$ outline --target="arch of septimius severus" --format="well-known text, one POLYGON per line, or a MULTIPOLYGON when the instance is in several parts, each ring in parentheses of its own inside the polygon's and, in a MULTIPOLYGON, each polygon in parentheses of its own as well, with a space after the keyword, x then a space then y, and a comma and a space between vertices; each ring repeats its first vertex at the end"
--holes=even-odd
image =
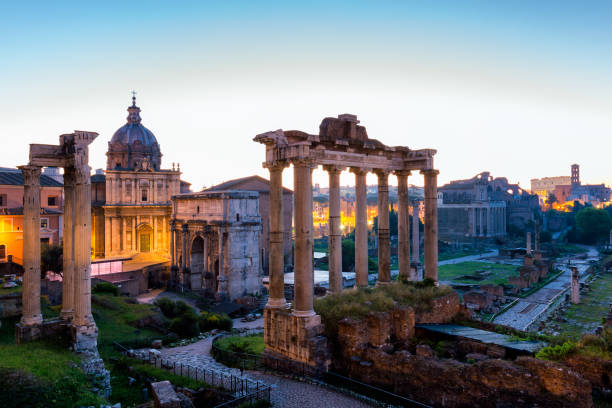
POLYGON ((88 162, 88 147, 99 134, 93 132, 75 131, 74 133, 61 135, 59 145, 30 144, 29 165, 19 167, 24 175, 24 207, 23 256, 24 268, 22 301, 23 307, 22 318, 16 329, 16 342, 21 343, 53 335, 59 330, 71 329, 73 349, 78 352, 89 352, 97 355, 97 329, 91 313, 91 290, 90 269, 91 247, 91 197, 90 168, 88 162), (40 180, 41 168, 46 166, 64 167, 64 192, 65 198, 63 224, 63 271, 61 320, 43 321, 40 298, 41 264, 40 237, 40 180))
POLYGON ((356 190, 355 264, 356 287, 368 286, 366 196, 366 174, 371 171, 378 176, 378 225, 379 259, 378 284, 387 284, 391 282, 390 265, 388 178, 393 173, 398 179, 398 193, 399 273, 401 278, 415 279, 415 272, 411 273, 409 224, 408 177, 414 169, 424 174, 425 190, 425 276, 437 282, 438 255, 437 220, 437 172, 433 164, 434 149, 413 150, 402 146, 391 147, 368 137, 365 127, 359 125, 356 115, 344 114, 334 118, 326 118, 321 122, 319 134, 313 135, 298 131, 277 130, 258 135, 253 140, 266 145, 266 159, 263 165, 270 173, 270 296, 265 312, 265 356, 283 357, 317 366, 326 366, 328 362, 321 334, 322 329, 320 317, 314 311, 312 188, 312 170, 321 164, 329 175, 329 283, 331 292, 342 291, 340 216, 340 173, 346 169, 355 174, 356 190), (282 218, 282 172, 288 165, 293 165, 294 179, 295 279, 293 310, 289 310, 284 295, 284 269, 282 251, 282 239, 284 228, 282 218))

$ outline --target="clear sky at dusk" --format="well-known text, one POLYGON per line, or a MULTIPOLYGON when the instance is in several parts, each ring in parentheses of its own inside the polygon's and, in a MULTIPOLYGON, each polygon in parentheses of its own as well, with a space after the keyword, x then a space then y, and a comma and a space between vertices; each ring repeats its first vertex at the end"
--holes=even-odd
MULTIPOLYGON (((391 145, 438 149, 436 168, 440 169, 439 183, 472 176, 485 170, 528 188, 531 177, 568 175, 571 162, 581 164, 583 182, 612 184, 612 2, 514 1, 466 1, 228 2, 77 2, 0 2, 0 136, 2 140, 0 167, 27 163, 27 143, 57 143, 57 135, 77 129, 101 133, 89 152, 92 168, 105 168, 107 143, 116 129, 124 124, 132 89, 136 89, 144 125, 154 132, 162 148, 164 168, 180 161, 184 176, 196 190, 229 179, 257 173, 266 176, 263 147, 251 140, 256 134, 280 128, 317 132, 321 118, 342 113, 356 113, 370 136, 391 145)), ((315 181, 327 185, 324 172, 317 171, 315 181)), ((354 182, 347 172, 341 183, 354 182)), ((291 186, 290 172, 286 172, 285 183, 291 186)))

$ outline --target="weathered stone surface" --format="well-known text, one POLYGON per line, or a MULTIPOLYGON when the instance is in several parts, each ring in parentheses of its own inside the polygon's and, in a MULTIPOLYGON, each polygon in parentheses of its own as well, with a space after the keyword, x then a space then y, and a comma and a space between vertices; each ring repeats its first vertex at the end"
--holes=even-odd
POLYGON ((489 293, 482 291, 477 291, 473 290, 473 291, 466 292, 463 296, 463 301, 467 307, 477 311, 481 310, 485 310, 492 305, 494 300, 494 296, 489 293))
POLYGON ((172 385, 169 381, 163 381, 159 382, 151 383, 151 387, 154 399, 154 408, 181 408, 181 400, 176 393, 172 385))
POLYGON ((446 295, 431 301, 431 307, 428 311, 417 313, 415 315, 415 323, 422 324, 449 323, 461 310, 461 306, 458 293, 454 291, 446 295))
POLYGON ((157 339, 152 341, 151 347, 155 349, 161 349, 162 347, 162 341, 161 339, 157 339))
POLYGON ((410 307, 401 307, 397 306, 392 312, 393 326, 393 333, 396 339, 400 341, 407 341, 413 337, 414 337, 415 314, 413 309, 410 307))
POLYGON ((575 355, 571 355, 564 363, 565 365, 574 371, 578 373, 596 387, 601 389, 604 388, 611 389, 612 371, 612 361, 593 357, 575 355))
POLYGON ((350 318, 345 318, 338 323, 338 342, 344 353, 348 356, 359 354, 365 350, 368 339, 367 324, 365 320, 361 320, 350 318))
POLYGON ((347 372, 351 377, 367 383, 387 388, 394 392, 437 407, 477 407, 494 408, 502 406, 523 407, 536 407, 589 408, 593 407, 590 384, 578 375, 558 364, 522 357, 515 362, 497 359, 490 359, 470 364, 461 363, 455 360, 435 359, 403 353, 389 354, 379 349, 370 348, 364 353, 362 361, 372 362, 371 366, 363 365, 355 362, 347 361, 347 372))
POLYGON ((480 286, 480 289, 485 292, 488 293, 494 297, 494 300, 503 300, 504 298, 504 291, 502 286, 500 285, 485 284, 480 286))
POLYGON ((487 345, 487 349, 486 354, 487 355, 493 358, 499 358, 501 359, 505 357, 506 353, 506 349, 500 346, 489 344, 491 345, 487 345))
POLYGON ((476 362, 482 361, 486 360, 490 358, 490 356, 484 354, 478 353, 470 353, 465 356, 466 360, 473 360, 476 362))
POLYGON ((369 342, 373 347, 378 347, 388 343, 392 332, 392 321, 389 313, 381 312, 376 313, 370 313, 366 319, 369 338, 369 342))

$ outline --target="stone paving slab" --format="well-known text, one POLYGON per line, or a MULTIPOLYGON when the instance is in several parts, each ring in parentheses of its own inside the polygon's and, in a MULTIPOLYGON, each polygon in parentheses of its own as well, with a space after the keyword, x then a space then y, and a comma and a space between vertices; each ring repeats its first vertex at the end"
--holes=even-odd
POLYGON ((451 324, 420 324, 415 327, 431 331, 470 339, 479 341, 483 343, 498 345, 510 349, 526 352, 535 352, 546 345, 542 342, 530 341, 519 341, 513 340, 511 336, 470 327, 451 324))

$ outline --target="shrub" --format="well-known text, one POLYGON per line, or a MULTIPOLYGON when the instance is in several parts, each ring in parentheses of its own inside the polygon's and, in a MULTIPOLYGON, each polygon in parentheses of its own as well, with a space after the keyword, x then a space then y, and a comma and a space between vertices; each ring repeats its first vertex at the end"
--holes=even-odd
POLYGON ((177 316, 175 313, 175 302, 168 298, 163 297, 156 300, 156 303, 159 308, 164 316, 171 319, 177 316))
POLYGON ((192 337, 197 336, 200 332, 200 328, 198 322, 198 317, 194 310, 190 308, 181 315, 172 319, 172 320, 168 329, 182 337, 192 337))
POLYGON ((203 311, 200 315, 199 319, 200 329, 203 331, 207 331, 217 329, 228 331, 232 329, 233 325, 233 321, 228 315, 220 313, 214 313, 203 311))
POLYGON ((570 355, 577 351, 577 345, 571 341, 567 341, 561 345, 557 345, 545 347, 536 353, 536 358, 547 360, 556 361, 560 361, 566 359, 570 355))
POLYGON ((113 284, 109 282, 100 282, 96 284, 92 290, 92 293, 97 294, 107 293, 116 296, 120 295, 119 294, 119 288, 113 284))

